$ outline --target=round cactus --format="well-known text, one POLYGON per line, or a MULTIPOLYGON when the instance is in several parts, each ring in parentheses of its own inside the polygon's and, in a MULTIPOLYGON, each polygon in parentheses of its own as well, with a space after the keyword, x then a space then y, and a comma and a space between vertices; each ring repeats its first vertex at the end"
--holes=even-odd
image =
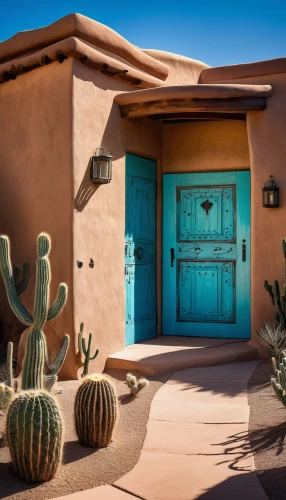
POLYGON ((0 410, 2 410, 6 409, 9 405, 11 400, 12 400, 13 394, 13 389, 5 384, 4 383, 0 383, 0 410))
POLYGON ((6 428, 7 440, 11 455, 14 467, 22 480, 29 484, 51 480, 55 475, 61 460, 63 440, 63 426, 61 417, 55 401, 50 395, 42 391, 29 391, 21 393, 12 403, 8 411, 6 428))
POLYGON ((84 446, 95 448, 102 448, 108 446, 111 442, 117 419, 118 412, 117 399, 114 387, 106 376, 99 374, 96 374, 85 377, 77 392, 75 402, 75 419, 76 429, 80 444, 84 446))

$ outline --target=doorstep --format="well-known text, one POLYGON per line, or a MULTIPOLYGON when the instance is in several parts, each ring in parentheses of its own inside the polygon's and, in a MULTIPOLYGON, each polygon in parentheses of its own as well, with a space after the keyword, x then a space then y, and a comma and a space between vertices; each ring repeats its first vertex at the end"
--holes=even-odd
POLYGON ((122 351, 117 352, 109 356, 106 362, 105 369, 137 370, 145 375, 154 376, 171 373, 189 368, 220 365, 244 361, 258 359, 259 355, 257 350, 254 346, 249 345, 247 341, 234 339, 223 339, 171 336, 159 336, 150 340, 140 343, 128 346, 122 351))

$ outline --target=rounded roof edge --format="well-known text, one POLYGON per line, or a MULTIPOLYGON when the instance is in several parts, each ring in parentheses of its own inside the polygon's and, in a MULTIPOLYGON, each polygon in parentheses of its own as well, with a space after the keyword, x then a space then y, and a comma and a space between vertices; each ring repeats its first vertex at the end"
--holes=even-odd
POLYGON ((254 85, 232 84, 195 84, 197 85, 174 86, 170 87, 166 86, 151 89, 128 92, 116 95, 114 99, 121 106, 136 103, 144 103, 155 101, 181 99, 223 99, 245 97, 266 97, 272 94, 272 87, 269 85, 254 85))
POLYGON ((203 69, 198 82, 204 84, 223 82, 229 80, 268 75, 282 73, 286 73, 286 57, 280 58, 256 62, 225 66, 203 69))
POLYGON ((168 65, 162 62, 141 50, 110 28, 100 23, 80 14, 70 14, 45 27, 17 33, 9 39, 0 43, 0 64, 15 58, 44 48, 59 41, 72 36, 80 38, 103 49, 105 49, 122 57, 138 68, 155 77, 161 80, 166 80, 169 72, 168 65))

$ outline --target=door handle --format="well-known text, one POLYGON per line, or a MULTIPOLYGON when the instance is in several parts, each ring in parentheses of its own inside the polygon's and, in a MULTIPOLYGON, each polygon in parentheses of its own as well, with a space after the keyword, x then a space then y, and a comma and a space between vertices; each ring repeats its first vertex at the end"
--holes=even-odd
POLYGON ((244 238, 242 241, 242 262, 246 262, 246 241, 244 238))
POLYGON ((170 251, 170 263, 171 267, 173 267, 173 263, 175 259, 175 255, 174 248, 171 248, 170 251))

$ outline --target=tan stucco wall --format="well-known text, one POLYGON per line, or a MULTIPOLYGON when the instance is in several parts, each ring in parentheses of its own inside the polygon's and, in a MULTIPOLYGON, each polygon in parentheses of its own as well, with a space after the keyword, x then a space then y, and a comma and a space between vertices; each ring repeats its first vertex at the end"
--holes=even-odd
POLYGON ((121 120, 118 104, 112 104, 115 93, 130 89, 127 86, 90 69, 74 59, 73 66, 73 149, 74 195, 76 201, 80 190, 90 188, 88 162, 94 148, 100 145, 111 148, 113 157, 113 179, 111 183, 92 190, 92 195, 85 206, 75 202, 73 229, 74 261, 74 299, 75 325, 79 325, 81 321, 85 322, 87 332, 94 331, 94 347, 99 349, 100 354, 91 367, 102 370, 108 355, 124 348, 125 323, 124 292, 124 240, 125 218, 125 156, 126 152, 157 160, 161 159, 161 124, 148 120, 129 122, 121 120), (80 270, 76 266, 77 258, 85 263, 80 270), (88 263, 91 257, 95 264, 93 269, 89 268, 88 263))
MULTIPOLYGON (((71 172, 72 158, 71 135, 72 120, 71 97, 71 61, 67 61, 62 65, 56 63, 20 77, 16 80, 0 85, 0 168, 1 172, 0 195, 1 201, 0 232, 8 235, 11 239, 13 264, 22 264, 25 259, 31 263, 31 280, 28 290, 20 297, 32 313, 33 308, 35 275, 36 239, 41 230, 50 233, 52 240, 51 264, 52 270, 51 299, 54 300, 60 280, 69 284, 68 304, 59 318, 49 323, 60 337, 49 331, 48 340, 52 347, 58 348, 62 335, 73 331, 72 247, 72 177, 71 172)), ((9 309, 1 280, 1 297, 0 314, 6 328, 9 321, 9 309)), ((73 376, 75 362, 72 349, 70 350, 65 368, 62 373, 65 376, 73 376)))
POLYGON ((192 172, 248 169, 250 164, 246 122, 230 120, 231 121, 218 121, 189 123, 164 125, 163 132, 163 173, 180 172, 192 172))

